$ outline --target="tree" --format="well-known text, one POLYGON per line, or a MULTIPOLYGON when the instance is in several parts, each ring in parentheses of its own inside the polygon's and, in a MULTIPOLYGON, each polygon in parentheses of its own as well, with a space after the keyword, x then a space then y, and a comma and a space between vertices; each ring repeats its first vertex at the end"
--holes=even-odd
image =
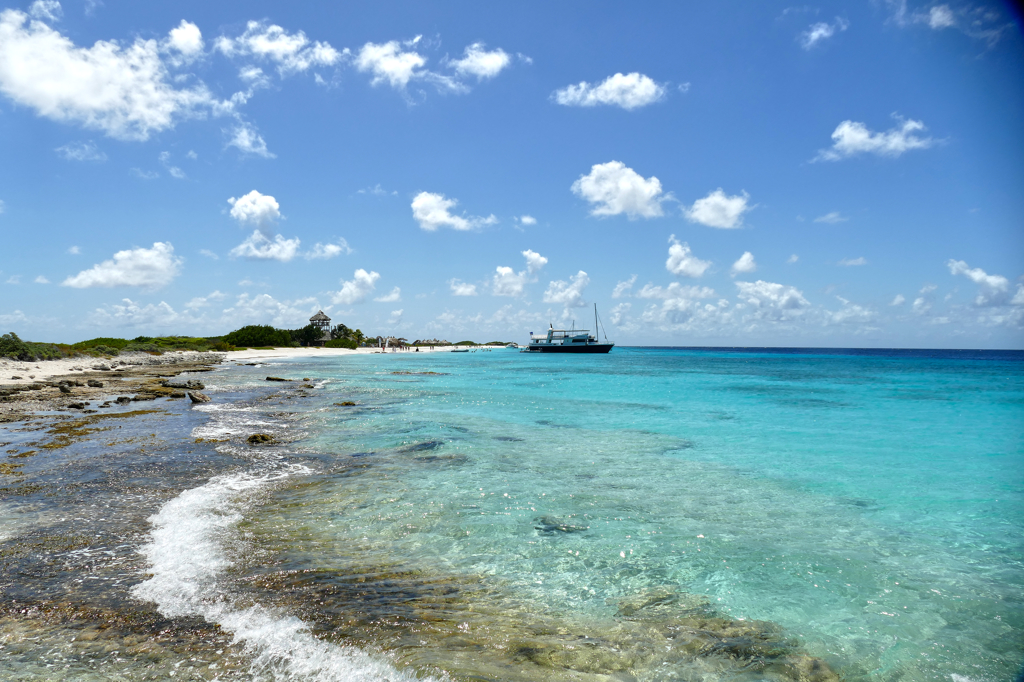
POLYGON ((299 343, 304 346, 308 346, 320 340, 322 336, 321 330, 313 324, 309 324, 295 332, 294 336, 299 343))

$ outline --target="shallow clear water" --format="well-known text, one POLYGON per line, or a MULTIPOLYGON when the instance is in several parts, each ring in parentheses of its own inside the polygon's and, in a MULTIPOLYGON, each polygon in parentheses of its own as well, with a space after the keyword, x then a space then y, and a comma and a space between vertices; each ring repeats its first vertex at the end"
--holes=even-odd
POLYGON ((218 474, 157 505, 135 547, 140 565, 130 594, 166 616, 205 618, 232 634, 248 675, 270 679, 397 679, 403 675, 487 679, 835 679, 809 670, 815 658, 847 680, 1006 680, 1018 674, 1024 655, 1024 366, 1020 355, 766 353, 618 348, 606 356, 535 356, 506 351, 377 355, 275 363, 270 367, 229 367, 215 374, 214 400, 190 435, 215 440, 226 461, 218 474), (254 449, 239 442, 253 430, 273 433, 279 443, 254 449), (311 381, 269 387, 265 374, 311 381))

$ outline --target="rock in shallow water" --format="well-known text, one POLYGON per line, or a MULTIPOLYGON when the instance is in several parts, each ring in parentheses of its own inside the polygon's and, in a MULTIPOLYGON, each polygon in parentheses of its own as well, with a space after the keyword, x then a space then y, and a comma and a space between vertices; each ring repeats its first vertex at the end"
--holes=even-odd
POLYGON ((201 403, 210 402, 211 399, 206 395, 198 391, 191 391, 187 393, 192 403, 201 403))
POLYGON ((247 439, 247 442, 251 445, 257 445, 271 443, 274 441, 274 436, 267 434, 258 433, 250 435, 247 439))

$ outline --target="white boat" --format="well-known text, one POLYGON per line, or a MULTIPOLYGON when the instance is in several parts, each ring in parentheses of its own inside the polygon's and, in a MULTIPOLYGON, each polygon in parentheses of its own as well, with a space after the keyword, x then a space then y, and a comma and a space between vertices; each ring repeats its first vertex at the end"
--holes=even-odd
POLYGON ((604 343, 600 342, 598 336, 599 322, 595 303, 595 324, 594 333, 590 335, 590 330, 573 328, 568 330, 556 329, 551 324, 545 334, 535 334, 531 332, 529 345, 519 352, 574 353, 608 353, 614 347, 614 343, 608 342, 606 338, 604 343))

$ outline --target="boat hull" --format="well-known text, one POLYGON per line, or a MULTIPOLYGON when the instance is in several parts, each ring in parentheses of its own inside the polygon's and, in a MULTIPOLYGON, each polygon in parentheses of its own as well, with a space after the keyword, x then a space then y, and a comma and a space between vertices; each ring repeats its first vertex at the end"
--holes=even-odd
POLYGON ((524 352, 539 353, 607 353, 614 347, 614 343, 608 343, 602 344, 598 343, 596 344, 565 345, 557 344, 543 344, 531 345, 526 348, 524 352))

